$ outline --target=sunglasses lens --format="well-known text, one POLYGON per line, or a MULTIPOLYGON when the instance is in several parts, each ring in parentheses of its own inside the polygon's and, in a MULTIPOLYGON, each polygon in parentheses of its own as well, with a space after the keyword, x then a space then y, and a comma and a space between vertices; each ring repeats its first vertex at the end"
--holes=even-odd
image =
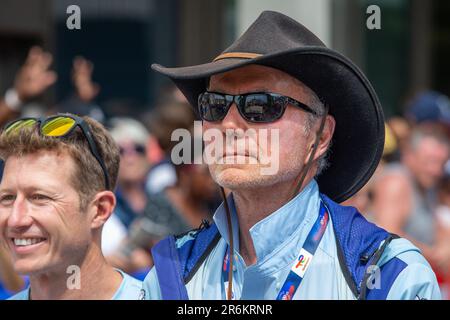
POLYGON ((34 119, 25 119, 23 120, 19 120, 12 123, 5 129, 5 133, 7 134, 12 132, 16 132, 24 128, 29 128, 35 125, 37 121, 34 119))
POLYGON ((69 117, 57 117, 52 119, 51 119, 46 122, 42 125, 42 134, 46 135, 47 136, 56 136, 54 137, 62 136, 66 134, 72 129, 76 122, 75 120, 69 117))
MULTIPOLYGON (((282 115, 285 109, 285 100, 283 97, 276 94, 266 93, 252 93, 241 96, 238 96, 239 109, 242 116, 246 121, 264 123, 272 122, 278 120, 282 115)), ((204 94, 200 95, 198 104, 201 118, 207 121, 221 121, 226 115, 232 102, 225 95, 221 94, 205 92, 204 94)))
POLYGON ((130 151, 135 153, 139 155, 145 155, 145 146, 144 146, 140 144, 136 144, 131 147, 127 146, 119 146, 120 155, 123 156, 126 154, 130 153, 130 151))
POLYGON ((141 145, 139 145, 139 144, 135 146, 135 150, 137 153, 142 155, 145 154, 145 146, 141 145))
POLYGON ((202 119, 208 121, 219 121, 223 119, 228 111, 229 104, 226 99, 224 95, 206 92, 200 96, 199 101, 199 112, 202 119))
POLYGON ((242 104, 242 112, 246 120, 252 122, 271 122, 276 120, 280 117, 283 112, 284 108, 284 104, 282 100, 275 96, 268 94, 250 94, 246 95, 242 104))

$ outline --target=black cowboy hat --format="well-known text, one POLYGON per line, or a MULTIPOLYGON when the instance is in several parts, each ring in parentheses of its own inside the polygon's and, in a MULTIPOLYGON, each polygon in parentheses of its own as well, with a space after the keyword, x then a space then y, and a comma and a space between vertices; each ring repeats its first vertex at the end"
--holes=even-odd
POLYGON ((365 185, 375 170, 381 157, 384 145, 384 119, 382 109, 376 94, 370 83, 357 66, 344 56, 328 48, 311 32, 298 22, 280 13, 265 10, 246 32, 212 62, 195 66, 172 68, 167 68, 157 64, 151 65, 154 70, 171 78, 192 105, 196 107, 199 94, 205 91, 210 76, 251 64, 263 65, 278 69, 298 79, 313 90, 329 108, 329 113, 336 119, 336 126, 329 158, 329 165, 318 178, 319 190, 338 203, 349 198, 365 185))

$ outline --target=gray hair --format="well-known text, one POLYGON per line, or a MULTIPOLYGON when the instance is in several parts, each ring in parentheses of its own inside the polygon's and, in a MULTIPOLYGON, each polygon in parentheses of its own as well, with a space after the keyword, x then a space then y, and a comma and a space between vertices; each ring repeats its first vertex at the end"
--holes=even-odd
MULTIPOLYGON (((309 98, 309 105, 317 114, 308 113, 305 126, 305 135, 309 135, 313 127, 317 120, 321 119, 325 114, 325 109, 326 111, 325 105, 317 95, 312 91, 310 91, 309 98)), ((331 147, 332 142, 331 140, 326 151, 317 161, 317 171, 315 176, 318 177, 323 171, 329 167, 329 163, 328 159, 331 147)))
POLYGON ((142 123, 132 118, 122 117, 117 117, 110 120, 110 132, 112 136, 116 143, 120 143, 125 140, 131 140, 132 142, 141 144, 145 146, 150 136, 150 134, 142 123))
POLYGON ((440 143, 438 144, 444 145, 448 148, 450 145, 449 141, 443 130, 439 125, 431 123, 424 123, 415 127, 412 132, 409 138, 409 144, 412 150, 417 150, 421 142, 426 138, 431 138, 440 143))

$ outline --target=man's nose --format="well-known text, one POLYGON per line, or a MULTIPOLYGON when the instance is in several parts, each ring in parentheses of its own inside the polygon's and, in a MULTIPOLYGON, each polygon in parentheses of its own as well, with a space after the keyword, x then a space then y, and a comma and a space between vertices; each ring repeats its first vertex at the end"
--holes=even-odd
POLYGON ((242 117, 239 112, 238 108, 235 102, 234 101, 230 107, 230 108, 222 121, 222 127, 225 129, 245 129, 248 125, 248 123, 242 117))
POLYGON ((32 225, 33 220, 30 214, 30 210, 29 206, 24 198, 18 195, 11 208, 11 211, 7 221, 7 227, 13 230, 18 230, 27 228, 32 225))

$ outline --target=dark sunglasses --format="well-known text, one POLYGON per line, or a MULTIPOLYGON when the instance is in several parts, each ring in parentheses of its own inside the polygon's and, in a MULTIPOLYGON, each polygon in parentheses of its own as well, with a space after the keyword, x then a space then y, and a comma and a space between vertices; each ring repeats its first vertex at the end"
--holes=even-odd
POLYGON ((300 108, 309 113, 318 115, 312 108, 292 98, 278 94, 272 93, 250 93, 239 95, 233 95, 211 92, 207 91, 199 95, 198 102, 198 108, 201 119, 208 121, 220 121, 224 119, 234 101, 241 116, 248 122, 263 123, 273 122, 281 118, 284 113, 288 103, 300 108))
POLYGON ((144 145, 139 144, 135 144, 131 147, 125 147, 119 146, 120 155, 122 156, 130 149, 131 149, 136 153, 140 155, 145 155, 146 150, 144 145))
POLYGON ((44 118, 23 118, 15 120, 7 124, 3 129, 3 133, 8 134, 20 131, 25 128, 30 128, 38 124, 40 134, 44 136, 62 138, 68 136, 74 131, 76 127, 80 128, 88 143, 91 152, 100 165, 103 171, 105 179, 105 185, 107 190, 110 190, 110 180, 103 160, 99 153, 92 133, 86 121, 76 115, 68 114, 60 114, 44 118))

